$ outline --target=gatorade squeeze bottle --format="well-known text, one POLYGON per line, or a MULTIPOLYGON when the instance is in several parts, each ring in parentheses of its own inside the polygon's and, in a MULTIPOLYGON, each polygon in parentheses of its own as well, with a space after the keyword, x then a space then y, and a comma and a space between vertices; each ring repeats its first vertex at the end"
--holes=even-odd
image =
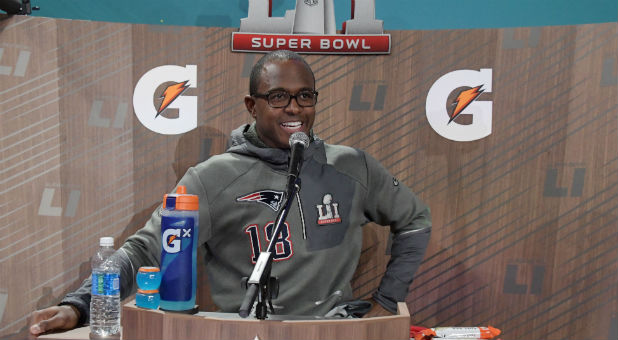
POLYGON ((187 195, 185 186, 178 186, 175 194, 164 195, 163 208, 161 212, 161 231, 162 235, 161 268, 162 277, 160 287, 160 309, 170 311, 189 312, 194 309, 196 293, 197 274, 196 270, 198 230, 198 197, 194 195, 187 195))

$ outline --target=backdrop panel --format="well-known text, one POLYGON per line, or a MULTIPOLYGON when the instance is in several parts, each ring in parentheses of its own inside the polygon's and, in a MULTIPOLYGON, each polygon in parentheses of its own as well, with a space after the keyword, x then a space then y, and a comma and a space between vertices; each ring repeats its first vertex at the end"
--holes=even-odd
MULTIPOLYGON (((503 339, 616 339, 618 263, 616 200, 618 193, 617 23, 604 24, 508 29, 422 31, 392 31, 392 54, 379 56, 306 56, 316 75, 319 100, 314 131, 327 142, 363 148, 383 163, 399 180, 412 188, 432 209, 434 229, 428 252, 406 299, 416 325, 493 325, 504 330, 503 339), (474 102, 492 117, 490 136, 463 143, 443 137, 430 125, 426 108, 431 106, 451 115, 460 93, 478 85, 483 91, 474 102), (431 95, 446 74, 490 74, 451 87, 442 98, 431 95)), ((171 27, 60 20, 26 17, 1 18, 0 30, 0 337, 24 337, 29 312, 56 303, 90 274, 89 260, 101 236, 114 236, 117 245, 139 228, 189 166, 225 150, 230 130, 251 120, 241 100, 248 91, 248 73, 259 54, 230 52, 231 28, 171 27), (197 97, 197 129, 178 135, 162 135, 149 130, 137 119, 132 106, 135 86, 144 74, 161 65, 197 65, 197 84, 182 95, 197 97)), ((389 254, 388 229, 370 225, 365 231, 364 252, 354 283, 356 295, 366 298, 378 284, 389 254)), ((473 111, 464 111, 449 124, 472 126, 481 119, 473 111)), ((199 297, 204 308, 215 308, 203 291, 199 297)), ((166 118, 180 117, 179 110, 167 110, 166 118)), ((153 95, 153 105, 158 106, 162 100, 153 95)), ((160 94, 166 86, 165 82, 154 92, 160 94)))

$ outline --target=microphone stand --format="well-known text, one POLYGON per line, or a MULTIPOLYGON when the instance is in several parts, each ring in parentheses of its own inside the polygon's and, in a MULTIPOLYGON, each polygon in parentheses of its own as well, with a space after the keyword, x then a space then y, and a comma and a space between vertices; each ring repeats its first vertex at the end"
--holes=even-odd
POLYGON ((257 296, 256 313, 256 318, 262 320, 267 319, 267 302, 272 314, 274 310, 272 303, 272 299, 277 297, 279 289, 278 277, 271 277, 271 270, 274 252, 277 239, 283 227, 284 222, 291 207, 291 204, 296 194, 300 189, 301 183, 300 177, 290 174, 288 180, 288 185, 285 204, 276 219, 275 228, 273 232, 266 252, 261 252, 255 265, 252 273, 249 278, 243 278, 242 285, 248 289, 239 310, 239 315, 244 318, 248 316, 257 296))

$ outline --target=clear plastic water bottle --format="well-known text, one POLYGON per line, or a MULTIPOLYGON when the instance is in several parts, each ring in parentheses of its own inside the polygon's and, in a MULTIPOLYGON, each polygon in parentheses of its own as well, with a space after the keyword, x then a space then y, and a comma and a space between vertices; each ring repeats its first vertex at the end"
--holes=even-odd
POLYGON ((92 257, 92 285, 90 309, 90 329, 91 333, 99 336, 106 336, 116 334, 120 331, 120 296, 119 281, 120 271, 118 263, 110 256, 115 252, 113 247, 114 241, 112 237, 102 237, 100 240, 100 247, 96 254, 92 257))

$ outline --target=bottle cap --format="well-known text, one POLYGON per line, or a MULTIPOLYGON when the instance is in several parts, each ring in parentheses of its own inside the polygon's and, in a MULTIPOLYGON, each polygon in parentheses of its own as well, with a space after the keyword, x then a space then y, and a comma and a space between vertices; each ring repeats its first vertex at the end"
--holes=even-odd
POLYGON ((101 237, 100 240, 100 246, 112 246, 114 245, 114 241, 113 237, 101 237))
POLYGON ((143 266, 138 269, 139 272, 159 272, 160 270, 160 268, 158 267, 147 266, 143 266))
POLYGON ((168 194, 164 195, 163 208, 169 210, 198 210, 198 196, 194 195, 186 194, 186 187, 182 185, 178 185, 177 189, 175 194, 168 194))

